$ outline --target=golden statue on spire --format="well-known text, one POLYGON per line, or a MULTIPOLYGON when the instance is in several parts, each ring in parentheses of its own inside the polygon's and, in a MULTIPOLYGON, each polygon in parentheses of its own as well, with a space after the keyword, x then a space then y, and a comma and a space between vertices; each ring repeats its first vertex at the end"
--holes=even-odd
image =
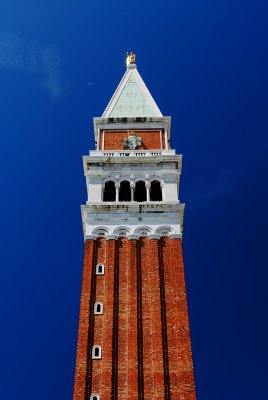
POLYGON ((127 51, 126 55, 127 57, 126 62, 128 67, 129 64, 135 64, 135 61, 136 57, 135 53, 132 52, 128 53, 127 51))

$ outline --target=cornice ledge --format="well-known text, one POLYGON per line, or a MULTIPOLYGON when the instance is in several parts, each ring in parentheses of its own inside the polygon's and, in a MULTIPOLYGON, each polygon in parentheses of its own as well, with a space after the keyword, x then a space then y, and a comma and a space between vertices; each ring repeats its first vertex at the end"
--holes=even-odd
POLYGON ((127 237, 127 239, 131 240, 135 240, 139 239, 140 235, 136 234, 128 234, 127 237))
POLYGON ((109 234, 105 235, 105 238, 108 240, 115 240, 119 238, 119 235, 113 234, 109 234))
POLYGON ((154 240, 158 240, 162 237, 161 236, 160 234, 151 234, 150 233, 149 238, 154 240))
POLYGON ((93 234, 89 235, 85 235, 85 240, 96 240, 98 236, 93 234))
POLYGON ((182 234, 178 234, 174 233, 169 235, 170 239, 182 239, 182 234))

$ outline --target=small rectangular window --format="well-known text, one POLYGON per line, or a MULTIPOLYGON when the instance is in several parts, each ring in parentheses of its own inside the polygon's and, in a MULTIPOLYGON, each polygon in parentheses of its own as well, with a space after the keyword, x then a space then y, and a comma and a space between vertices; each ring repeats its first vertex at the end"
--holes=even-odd
POLYGON ((104 265, 102 264, 97 264, 96 267, 96 275, 104 275, 104 265))
POLYGON ((103 314, 103 304, 100 302, 96 302, 94 305, 94 314, 101 315, 103 314))
POLYGON ((92 352, 92 359, 101 359, 102 357, 101 346, 95 345, 94 347, 93 345, 92 352))

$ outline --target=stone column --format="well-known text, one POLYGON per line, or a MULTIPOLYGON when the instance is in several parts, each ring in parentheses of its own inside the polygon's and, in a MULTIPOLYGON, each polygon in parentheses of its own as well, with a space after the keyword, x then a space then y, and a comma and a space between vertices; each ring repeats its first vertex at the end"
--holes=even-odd
POLYGON ((148 203, 150 200, 150 193, 151 183, 152 182, 146 181, 145 185, 146 189, 146 199, 148 203))
POLYGON ((131 201, 134 201, 134 197, 135 187, 135 182, 133 181, 130 182, 131 194, 131 201))
POLYGON ((115 183, 116 195, 116 202, 120 201, 119 200, 119 195, 120 183, 118 182, 115 183))
POLYGON ((162 201, 165 201, 164 184, 165 186, 164 181, 165 180, 161 180, 160 184, 162 193, 162 201))

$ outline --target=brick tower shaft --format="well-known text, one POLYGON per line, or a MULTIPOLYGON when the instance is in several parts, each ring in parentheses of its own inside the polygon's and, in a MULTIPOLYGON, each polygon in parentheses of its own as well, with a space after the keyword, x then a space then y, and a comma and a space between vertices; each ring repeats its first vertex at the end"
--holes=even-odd
POLYGON ((169 148, 170 117, 163 117, 138 72, 131 52, 127 70, 102 117, 94 119, 96 149, 83 159, 88 193, 88 202, 81 208, 85 240, 85 247, 74 392, 73 400, 196 400, 195 390, 182 251, 182 232, 184 205, 178 200, 178 189, 182 158, 169 148))

